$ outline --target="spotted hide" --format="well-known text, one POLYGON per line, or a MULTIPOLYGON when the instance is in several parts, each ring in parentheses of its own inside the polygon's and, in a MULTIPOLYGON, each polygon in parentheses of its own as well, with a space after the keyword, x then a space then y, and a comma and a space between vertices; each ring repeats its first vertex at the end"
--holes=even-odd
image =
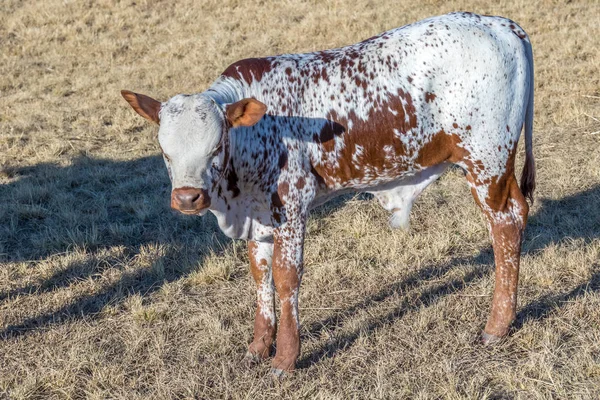
POLYGON ((491 313, 483 333, 483 343, 491 343, 506 335, 515 315, 520 248, 528 213, 527 197, 532 198, 535 176, 532 148, 533 91, 533 63, 531 45, 525 32, 513 20, 461 12, 435 17, 395 29, 350 46, 317 52, 241 60, 229 66, 207 91, 195 95, 177 95, 164 103, 124 90, 122 95, 140 115, 159 124, 159 140, 172 184, 171 207, 186 214, 203 215, 207 210, 214 214, 222 231, 231 238, 247 239, 252 273, 258 288, 254 338, 248 349, 249 360, 267 359, 276 340, 276 352, 271 364, 276 375, 293 370, 300 351, 298 294, 303 271, 303 246, 309 209, 347 191, 370 191, 391 214, 391 226, 407 228, 413 200, 452 164, 464 168, 473 196, 487 218, 495 255, 496 275, 491 313), (519 188, 513 167, 517 144, 524 125, 526 158, 519 188), (275 290, 281 299, 281 312, 277 327, 274 299, 275 290))

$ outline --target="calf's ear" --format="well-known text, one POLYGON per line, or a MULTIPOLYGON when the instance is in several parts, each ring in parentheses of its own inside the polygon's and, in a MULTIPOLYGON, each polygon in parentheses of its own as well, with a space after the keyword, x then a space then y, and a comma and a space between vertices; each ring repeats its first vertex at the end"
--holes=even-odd
POLYGON ((267 110, 267 106, 261 102, 253 98, 246 98, 226 106, 226 116, 233 127, 246 126, 251 126, 255 124, 263 117, 267 110))
POLYGON ((122 90, 121 94, 124 98, 138 114, 150 121, 155 122, 156 124, 160 123, 159 117, 159 113, 161 105, 160 102, 148 96, 141 94, 134 93, 126 90, 122 90))

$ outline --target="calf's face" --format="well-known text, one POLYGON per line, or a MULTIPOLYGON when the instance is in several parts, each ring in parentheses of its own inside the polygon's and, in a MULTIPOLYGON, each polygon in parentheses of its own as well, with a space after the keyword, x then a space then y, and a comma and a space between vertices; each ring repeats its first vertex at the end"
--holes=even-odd
POLYGON ((123 90, 122 95, 137 113, 160 126, 158 136, 164 159, 172 184, 171 207, 185 214, 201 214, 211 206, 211 193, 221 178, 228 165, 232 151, 230 147, 229 132, 231 128, 254 125, 262 118, 266 111, 266 105, 254 99, 244 99, 231 104, 221 105, 205 94, 187 95, 178 95, 163 103, 157 101, 147 96, 123 90))

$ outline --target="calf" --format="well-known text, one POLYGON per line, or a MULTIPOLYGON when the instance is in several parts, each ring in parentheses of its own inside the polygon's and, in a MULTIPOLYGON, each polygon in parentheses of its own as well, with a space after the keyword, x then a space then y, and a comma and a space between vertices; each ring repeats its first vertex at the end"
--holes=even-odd
POLYGON ((515 314, 520 248, 528 213, 527 197, 532 199, 535 177, 532 149, 533 93, 533 63, 531 46, 525 31, 508 19, 464 13, 451 13, 395 29, 350 46, 318 52, 242 60, 229 66, 206 92, 192 95, 178 95, 163 103, 146 96, 122 90, 123 97, 142 116, 160 125, 159 140, 172 184, 171 206, 185 214, 200 215, 211 210, 226 236, 247 240, 252 274, 259 288, 253 338, 247 356, 257 361, 268 357, 278 329, 273 368, 276 374, 292 370, 300 352, 298 294, 303 271, 303 246, 309 209, 347 191, 370 191, 391 214, 391 226, 406 228, 414 199, 452 164, 462 167, 476 202, 486 216, 492 240, 496 264, 495 287, 490 315, 482 335, 484 343, 491 343, 506 335, 515 314), (517 143, 524 124, 526 157, 520 189, 513 169, 517 143), (281 301, 281 315, 277 329, 274 305, 275 289, 281 301))

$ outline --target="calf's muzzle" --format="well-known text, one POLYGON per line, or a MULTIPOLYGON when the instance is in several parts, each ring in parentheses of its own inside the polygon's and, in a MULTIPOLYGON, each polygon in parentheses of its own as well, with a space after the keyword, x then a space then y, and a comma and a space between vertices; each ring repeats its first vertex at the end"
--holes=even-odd
POLYGON ((171 206, 172 208, 185 214, 195 214, 209 207, 211 203, 209 195, 205 189, 201 189, 189 187, 184 187, 180 188, 177 188, 172 191, 171 198, 171 206))

